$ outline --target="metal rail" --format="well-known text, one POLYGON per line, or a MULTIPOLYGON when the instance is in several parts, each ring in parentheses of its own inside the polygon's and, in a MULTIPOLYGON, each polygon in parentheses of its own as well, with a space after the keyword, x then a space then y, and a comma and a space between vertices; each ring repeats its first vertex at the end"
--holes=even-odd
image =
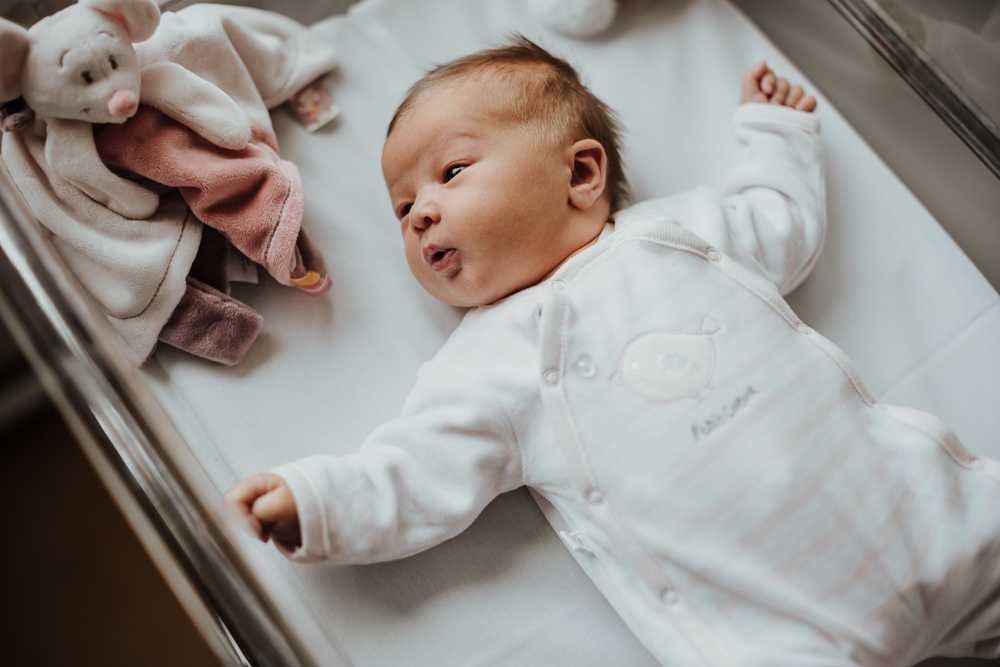
POLYGON ((1000 128, 947 74, 921 47, 916 44, 879 8, 874 0, 828 0, 845 18, 970 148, 996 176, 1000 179, 1000 128))
POLYGON ((128 494, 144 515, 205 608, 200 620, 210 619, 211 628, 200 628, 224 665, 309 666, 317 664, 295 630, 289 626, 237 544, 236 535, 215 488, 136 371, 119 351, 109 326, 48 243, 5 168, 0 168, 0 315, 79 440, 99 450, 128 494))

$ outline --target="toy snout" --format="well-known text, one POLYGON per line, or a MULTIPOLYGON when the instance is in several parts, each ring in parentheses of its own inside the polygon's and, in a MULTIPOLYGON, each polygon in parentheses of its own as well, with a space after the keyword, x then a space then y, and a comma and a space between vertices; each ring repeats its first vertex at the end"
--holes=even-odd
POLYGON ((125 89, 119 89, 113 93, 108 102, 108 111, 115 119, 128 119, 136 113, 138 106, 138 100, 136 96, 132 91, 125 89))

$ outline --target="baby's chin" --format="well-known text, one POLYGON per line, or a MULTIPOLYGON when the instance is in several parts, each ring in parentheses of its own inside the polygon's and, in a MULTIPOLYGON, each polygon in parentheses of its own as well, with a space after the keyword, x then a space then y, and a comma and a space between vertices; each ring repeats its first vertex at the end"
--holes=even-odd
POLYGON ((431 291, 431 295, 443 302, 449 305, 458 307, 469 308, 487 305, 496 301, 501 297, 495 298, 489 297, 471 298, 454 294, 449 291, 445 291, 438 293, 431 291))
POLYGON ((437 300, 456 307, 470 308, 492 304, 504 298, 514 291, 496 287, 488 288, 477 288, 463 284, 457 280, 445 282, 433 279, 421 282, 426 291, 437 300))

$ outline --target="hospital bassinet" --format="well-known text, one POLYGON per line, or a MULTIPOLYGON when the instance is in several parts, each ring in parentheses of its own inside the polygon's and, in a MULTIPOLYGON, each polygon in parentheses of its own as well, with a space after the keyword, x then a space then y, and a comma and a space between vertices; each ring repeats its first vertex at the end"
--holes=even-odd
POLYGON ((734 147, 726 130, 743 68, 762 57, 790 78, 805 79, 739 10, 745 11, 811 75, 827 145, 830 232, 820 264, 789 301, 804 320, 846 350, 879 398, 939 414, 974 451, 1000 457, 1000 298, 982 273, 1000 285, 998 131, 990 116, 903 28, 876 0, 831 0, 831 5, 760 0, 722 0, 631 0, 609 32, 587 42, 560 38, 532 22, 521 1, 363 0, 343 15, 347 2, 315 0, 309 3, 258 2, 308 24, 337 50, 340 65, 326 83, 342 110, 342 118, 311 136, 283 108, 272 113, 283 155, 300 166, 306 187, 306 225, 326 252, 336 286, 324 301, 285 297, 274 284, 237 288, 239 296, 265 315, 265 329, 246 360, 231 370, 164 348, 144 370, 129 366, 102 317, 56 255, 4 169, 0 173, 0 312, 160 570, 223 663, 238 665, 652 665, 646 653, 580 570, 524 489, 494 501, 466 534, 404 561, 361 567, 294 566, 244 534, 224 513, 219 492, 244 476, 314 452, 350 453, 376 424, 397 414, 419 364, 431 356, 460 318, 460 312, 430 300, 409 276, 377 162, 386 124, 406 88, 429 66, 482 47, 514 29, 571 59, 595 91, 623 116, 629 174, 638 200, 717 182, 734 147), (886 79, 884 66, 847 25, 856 26, 972 149, 962 147, 906 88, 886 79), (944 232, 924 205, 932 208, 979 269, 944 232), (915 191, 915 197, 867 144, 872 144, 915 191), (837 111, 841 108, 865 134, 867 145, 837 111))

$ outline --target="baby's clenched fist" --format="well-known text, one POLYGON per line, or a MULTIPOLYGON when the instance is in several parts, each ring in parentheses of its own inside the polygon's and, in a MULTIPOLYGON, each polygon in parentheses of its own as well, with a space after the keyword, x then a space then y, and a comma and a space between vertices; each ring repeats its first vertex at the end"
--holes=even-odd
POLYGON ((271 538, 289 547, 297 547, 301 545, 301 534, 295 501, 284 479, 272 473, 260 473, 244 480, 235 485, 224 494, 225 502, 236 511, 260 540, 265 542, 271 538))
POLYGON ((784 78, 778 78, 768 66, 764 60, 746 70, 741 86, 741 103, 759 103, 780 105, 811 113, 816 107, 816 101, 813 96, 804 94, 802 87, 798 85, 792 85, 784 78))

